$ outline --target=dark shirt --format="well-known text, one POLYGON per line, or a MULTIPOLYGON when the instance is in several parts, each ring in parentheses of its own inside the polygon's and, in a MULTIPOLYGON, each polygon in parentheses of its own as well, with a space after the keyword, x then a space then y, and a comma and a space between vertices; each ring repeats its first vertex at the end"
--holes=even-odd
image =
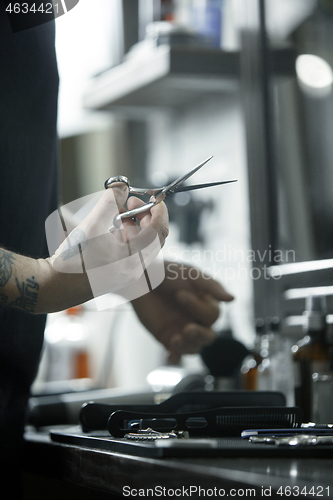
MULTIPOLYGON (((46 256, 45 221, 48 215, 57 208, 57 136, 56 132, 58 79, 54 42, 55 28, 53 22, 13 34, 3 4, 0 0, 0 245, 9 250, 36 258, 46 256)), ((17 458, 15 451, 22 437, 26 407, 30 386, 36 374, 42 346, 45 321, 45 315, 33 315, 4 305, 0 308, 0 460, 10 461, 10 451, 17 458)))

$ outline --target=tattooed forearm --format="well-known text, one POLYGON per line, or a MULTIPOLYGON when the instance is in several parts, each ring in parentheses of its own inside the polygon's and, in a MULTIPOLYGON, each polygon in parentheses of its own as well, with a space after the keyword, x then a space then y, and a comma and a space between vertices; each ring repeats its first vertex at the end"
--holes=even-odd
POLYGON ((9 280, 12 274, 12 269, 13 263, 15 260, 14 254, 10 252, 0 249, 0 286, 5 286, 9 280))
POLYGON ((20 283, 18 279, 15 277, 16 286, 19 292, 19 297, 7 305, 21 308, 27 312, 34 313, 37 303, 39 286, 35 279, 33 275, 31 278, 32 279, 28 278, 20 283))

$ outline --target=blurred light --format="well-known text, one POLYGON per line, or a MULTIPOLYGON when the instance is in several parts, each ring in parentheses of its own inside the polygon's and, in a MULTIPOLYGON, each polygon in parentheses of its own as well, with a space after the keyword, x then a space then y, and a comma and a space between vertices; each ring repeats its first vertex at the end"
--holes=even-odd
POLYGON ((184 374, 182 369, 179 369, 171 367, 165 367, 159 368, 154 370, 148 374, 147 379, 148 382, 152 387, 154 391, 158 392, 166 388, 173 388, 181 381, 184 374))
POLYGON ((312 296, 324 296, 333 295, 333 286, 319 286, 317 287, 312 287, 302 288, 290 289, 284 292, 284 297, 286 300, 301 299, 306 298, 312 296))
POLYGON ((48 343, 52 344, 57 343, 63 339, 64 338, 64 334, 63 330, 58 327, 56 323, 54 324, 48 325, 46 329, 45 330, 45 339, 46 339, 48 343))
POLYGON ((322 260, 314 261, 298 262, 286 264, 282 264, 275 266, 271 266, 268 271, 270 276, 274 276, 274 272, 276 276, 283 276, 287 275, 319 270, 326 269, 332 269, 333 265, 333 259, 326 259, 322 260))
POLYGON ((174 196, 174 201, 176 205, 181 206, 185 206, 191 201, 191 197, 190 193, 186 192, 179 192, 181 193, 176 193, 174 196))
POLYGON ((333 72, 331 67, 325 60, 318 56, 308 54, 304 54, 297 57, 296 62, 296 69, 299 85, 305 93, 312 97, 325 97, 331 94, 333 81, 333 72))
POLYGON ((160 171, 155 171, 151 173, 151 182, 152 182, 154 186, 158 186, 158 187, 167 185, 169 180, 168 177, 167 173, 164 172, 159 170, 160 171))

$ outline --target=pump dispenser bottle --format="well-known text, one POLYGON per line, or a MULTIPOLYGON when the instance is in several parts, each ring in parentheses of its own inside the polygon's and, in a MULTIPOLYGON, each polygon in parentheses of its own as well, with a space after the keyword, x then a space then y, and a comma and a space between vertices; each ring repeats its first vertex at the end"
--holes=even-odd
POLYGON ((313 404, 313 374, 318 374, 327 372, 330 367, 331 346, 328 342, 327 337, 326 304, 326 297, 322 296, 311 296, 306 299, 306 309, 303 314, 303 329, 305 333, 305 337, 292 347, 294 370, 295 404, 303 409, 304 413, 304 423, 313 420, 312 410, 313 404))

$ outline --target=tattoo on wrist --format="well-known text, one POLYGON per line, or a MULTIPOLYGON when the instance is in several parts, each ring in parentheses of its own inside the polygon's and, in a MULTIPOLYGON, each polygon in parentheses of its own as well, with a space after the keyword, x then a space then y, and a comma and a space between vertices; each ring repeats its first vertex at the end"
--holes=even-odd
POLYGON ((28 312, 33 313, 36 307, 38 296, 39 285, 35 280, 34 276, 30 277, 20 283, 16 277, 15 278, 16 286, 19 292, 19 297, 7 305, 20 308, 28 312))
POLYGON ((0 249, 0 287, 6 285, 10 278, 12 274, 12 269, 13 263, 15 260, 14 254, 11 252, 6 251, 2 249, 0 249))

